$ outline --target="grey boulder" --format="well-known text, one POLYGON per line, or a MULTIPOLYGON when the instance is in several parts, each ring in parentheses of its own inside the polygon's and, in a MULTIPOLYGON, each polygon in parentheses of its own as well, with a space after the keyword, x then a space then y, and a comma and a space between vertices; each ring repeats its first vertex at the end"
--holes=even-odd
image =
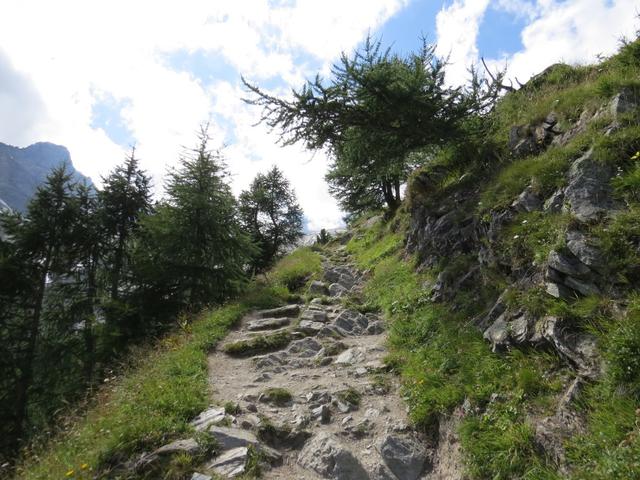
POLYGON ((315 472, 324 478, 334 480, 368 480, 370 477, 358 460, 347 448, 343 446, 335 436, 324 432, 318 434, 309 441, 299 454, 297 462, 302 467, 315 472))
POLYGON ((416 439, 409 436, 388 435, 382 439, 379 445, 379 451, 384 461, 387 466, 399 480, 414 480, 418 479, 424 469, 427 457, 427 449, 416 439))
POLYGON ((223 453, 211 462, 208 467, 213 473, 229 478, 235 478, 245 473, 248 456, 248 448, 244 447, 237 447, 223 453))

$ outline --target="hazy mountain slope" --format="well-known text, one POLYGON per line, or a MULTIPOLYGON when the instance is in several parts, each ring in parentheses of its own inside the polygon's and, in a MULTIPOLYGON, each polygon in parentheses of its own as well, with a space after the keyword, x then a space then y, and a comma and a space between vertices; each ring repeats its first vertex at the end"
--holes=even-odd
POLYGON ((37 188, 44 180, 50 171, 61 164, 66 162, 78 181, 85 180, 91 184, 91 180, 74 169, 69 152, 66 147, 45 142, 39 142, 24 148, 15 147, 0 142, 0 199, 10 207, 16 210, 24 211, 29 200, 37 188))

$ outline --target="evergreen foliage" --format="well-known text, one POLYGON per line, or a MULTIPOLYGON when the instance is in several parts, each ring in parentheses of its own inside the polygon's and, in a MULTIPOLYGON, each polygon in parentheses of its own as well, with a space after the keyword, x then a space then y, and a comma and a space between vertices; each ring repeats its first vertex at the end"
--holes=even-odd
MULTIPOLYGON (((0 460, 15 458, 18 449, 35 435, 41 438, 58 415, 98 381, 115 359, 134 342, 166 332, 181 312, 196 311, 209 304, 221 304, 238 293, 246 282, 249 266, 261 254, 241 224, 236 200, 231 193, 222 153, 210 149, 207 131, 203 127, 196 148, 184 154, 178 168, 168 173, 165 198, 152 207, 150 179, 141 168, 134 151, 104 179, 102 190, 75 182, 64 164, 53 170, 30 202, 25 214, 5 212, 0 215, 0 355, 0 410, 3 420, 0 430, 0 460)), ((264 234, 274 236, 278 254, 283 241, 290 243, 300 228, 301 212, 282 173, 275 170, 262 179, 260 208, 281 221, 264 234), (288 209, 282 210, 281 199, 287 200, 288 209)))
POLYGON ((157 206, 155 215, 147 216, 144 221, 144 230, 136 252, 139 272, 145 284, 155 292, 153 298, 160 298, 174 308, 179 310, 187 306, 199 308, 210 303, 219 303, 238 292, 245 280, 245 269, 255 251, 248 235, 242 230, 237 214, 237 205, 227 181, 224 159, 219 151, 211 150, 209 146, 210 139, 204 127, 200 133, 198 146, 183 156, 177 169, 170 172, 166 184, 166 199, 157 206))
POLYGON ((303 215, 293 190, 281 171, 275 165, 265 174, 258 174, 251 184, 248 190, 242 192, 239 198, 239 212, 244 227, 260 250, 251 262, 252 270, 260 272, 266 270, 284 253, 284 248, 293 245, 295 241, 302 237, 302 225, 303 215))
POLYGON ((100 192, 102 223, 106 234, 105 249, 105 260, 111 267, 108 272, 109 279, 109 292, 111 300, 116 302, 120 296, 121 292, 128 290, 127 278, 130 274, 130 247, 136 233, 140 227, 140 219, 151 212, 151 186, 149 177, 139 168, 139 161, 135 156, 135 148, 133 148, 123 164, 116 167, 103 181, 104 187, 100 192))
POLYGON ((386 206, 393 210, 400 206, 401 186, 416 165, 408 154, 416 149, 442 146, 462 133, 467 116, 486 110, 496 98, 497 85, 482 81, 472 70, 472 81, 469 87, 449 87, 445 82, 446 61, 436 56, 435 47, 424 42, 420 50, 403 57, 381 48, 381 43, 367 38, 364 46, 350 57, 343 53, 338 63, 333 66, 331 79, 328 83, 318 76, 293 93, 293 100, 277 98, 243 80, 253 97, 244 101, 263 108, 262 121, 281 132, 280 141, 286 145, 301 141, 309 149, 328 149, 333 159, 326 178, 331 192, 347 212, 354 214, 386 206))

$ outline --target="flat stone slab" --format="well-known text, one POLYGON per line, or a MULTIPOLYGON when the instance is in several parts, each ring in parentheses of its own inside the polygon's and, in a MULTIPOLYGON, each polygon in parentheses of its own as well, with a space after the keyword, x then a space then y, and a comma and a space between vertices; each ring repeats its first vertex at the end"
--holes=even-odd
POLYGON ((301 320, 309 320, 317 322, 328 322, 328 317, 326 311, 322 310, 314 309, 308 309, 303 312, 301 316, 300 315, 301 320))
POLYGON ((207 429, 210 425, 215 424, 221 421, 225 418, 226 414, 223 408, 214 407, 206 410, 201 413, 191 422, 191 426, 193 426, 196 431, 202 431, 207 429))
POLYGON ((172 455, 178 453, 196 454, 199 450, 199 446, 195 439, 191 438, 188 439, 178 440, 170 443, 159 448, 153 454, 160 455, 172 455))
POLYGON ((248 449, 245 447, 238 447, 225 452, 213 460, 210 464, 208 468, 218 475, 228 478, 235 478, 245 473, 248 456, 248 449))
POLYGON ((370 479, 369 475, 364 469, 358 460, 335 436, 325 433, 320 433, 307 443, 298 456, 298 464, 304 468, 314 471, 318 474, 327 479, 341 480, 370 479))
POLYGON ((316 335, 325 327, 325 323, 317 322, 309 320, 301 320, 296 330, 297 330, 306 334, 311 335, 316 335))
POLYGON ((198 472, 194 472, 191 478, 191 480, 212 480, 212 477, 208 475, 203 474, 198 472))
POLYGON ((425 447, 416 439, 409 436, 388 435, 382 439, 379 445, 379 450, 382 457, 387 466, 399 480, 417 480, 424 468, 427 454, 425 447))
POLYGON ((215 438, 218 444, 223 451, 240 447, 247 447, 251 445, 258 445, 258 440, 254 434, 244 430, 236 428, 232 428, 212 426, 208 430, 215 438))
POLYGON ((252 320, 247 323, 246 328, 248 331, 252 331, 271 330, 281 328, 289 325, 291 320, 285 317, 281 317, 277 318, 263 318, 252 320))
POLYGON ((300 305, 287 305, 285 306, 267 310, 258 311, 255 315, 259 318, 264 318, 297 317, 300 311, 300 305))
POLYGON ((287 350, 289 353, 294 354, 300 357, 313 357, 323 348, 321 344, 316 340, 308 337, 303 339, 292 342, 287 350))
POLYGON ((365 351, 361 348, 356 347, 343 351, 345 352, 340 353, 334 362, 335 364, 342 365, 351 365, 357 363, 361 363, 365 360, 366 356, 365 351))

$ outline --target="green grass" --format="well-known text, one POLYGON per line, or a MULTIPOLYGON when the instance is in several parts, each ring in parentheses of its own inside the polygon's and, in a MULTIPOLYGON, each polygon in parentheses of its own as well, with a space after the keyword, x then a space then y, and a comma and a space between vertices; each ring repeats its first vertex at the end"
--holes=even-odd
POLYGON ((237 415, 241 413, 241 408, 239 404, 232 402, 229 401, 224 403, 224 410, 227 415, 237 415))
POLYGON ((319 274, 322 268, 321 259, 320 255, 309 247, 304 247, 296 250, 279 261, 274 267, 269 277, 274 280, 276 284, 286 287, 291 292, 301 291, 306 284, 315 276, 319 274))
POLYGON ((576 137, 566 146, 553 146, 540 155, 515 160, 498 170, 497 174, 489 183, 482 193, 480 200, 479 211, 485 211, 509 206, 530 184, 535 192, 545 200, 557 189, 565 186, 565 174, 568 170, 571 162, 581 156, 590 146, 594 137, 593 132, 589 131, 576 137))
POLYGON ((359 253, 356 257, 356 261, 359 268, 364 269, 370 268, 376 265, 379 261, 396 253, 402 246, 404 242, 404 236, 402 232, 393 232, 389 227, 391 225, 383 222, 377 222, 371 229, 361 229, 356 226, 354 236, 347 245, 347 251, 350 253, 359 253))
POLYGON ((355 389, 351 387, 347 389, 340 391, 336 393, 337 398, 341 401, 352 405, 357 407, 361 404, 362 394, 355 389))
POLYGON ((565 234, 571 222, 571 217, 567 214, 558 213, 552 214, 536 211, 535 212, 523 213, 516 216, 512 224, 503 228, 499 242, 499 249, 504 258, 509 258, 514 267, 523 267, 530 266, 532 261, 537 265, 543 265, 546 261, 551 250, 559 251, 565 248, 565 234))
POLYGON ((292 398, 292 394, 287 390, 283 388, 277 387, 272 388, 268 388, 263 392, 262 401, 280 406, 285 406, 291 402, 292 398))
POLYGON ((611 478, 640 479, 640 433, 638 429, 640 417, 640 297, 636 292, 628 298, 628 311, 623 317, 607 316, 601 324, 597 332, 608 367, 600 381, 587 387, 581 403, 583 412, 587 418, 588 432, 578 438, 568 446, 568 455, 575 467, 575 478, 601 480, 611 478))
POLYGON ((637 244, 640 237, 640 205, 632 204, 628 211, 621 212, 609 221, 595 227, 591 231, 598 239, 606 259, 606 272, 617 284, 632 286, 640 279, 640 253, 637 248, 637 244))
MULTIPOLYGON (((284 291, 255 283, 242 301, 200 314, 192 323, 183 326, 182 331, 168 336, 152 346, 142 349, 131 355, 130 363, 119 379, 101 390, 83 415, 68 420, 69 428, 41 446, 32 448, 18 467, 17 478, 30 479, 109 477, 109 469, 118 463, 144 451, 149 451, 177 438, 190 434, 189 421, 209 405, 206 355, 243 314, 252 308, 275 307, 283 301, 284 291), (65 476, 72 469, 74 474, 65 476)), ((184 471, 184 457, 172 468, 177 472, 184 471)), ((177 473, 163 478, 180 478, 177 473)))
POLYGON ((581 66, 562 65, 552 71, 545 77, 512 94, 506 95, 497 106, 493 119, 495 123, 495 135, 498 141, 504 142, 512 125, 533 124, 540 123, 551 111, 555 112, 559 120, 558 128, 565 129, 577 120, 585 109, 593 113, 622 89, 628 87, 638 90, 640 86, 640 59, 637 55, 637 51, 640 47, 640 42, 636 41, 622 48, 618 54, 599 65, 581 66))
MULTIPOLYGON (((485 406, 493 393, 502 394, 494 406, 501 425, 499 432, 491 428, 486 419, 470 417, 462 439, 469 473, 475 478, 517 478, 545 470, 544 461, 534 449, 531 430, 523 422, 523 416, 511 414, 510 405, 522 413, 528 404, 541 411, 548 408, 548 398, 557 394, 560 384, 546 371, 558 369, 560 362, 556 356, 541 352, 528 351, 526 356, 518 351, 505 355, 493 354, 479 332, 467 324, 470 312, 478 313, 478 300, 462 293, 446 305, 432 304, 424 288, 433 281, 435 272, 415 272, 413 260, 400 257, 400 245, 396 244, 396 252, 388 253, 386 246, 391 241, 384 235, 396 235, 377 226, 378 232, 362 232, 360 237, 355 236, 348 247, 359 262, 373 262, 372 275, 365 289, 365 300, 385 311, 390 328, 388 363, 401 375, 404 395, 409 406, 411 419, 418 427, 427 428, 435 424, 440 415, 446 415, 467 399, 475 406, 485 406), (485 476, 488 468, 497 476, 485 476), (511 455, 509 462, 503 460, 511 455)), ((460 258, 458 262, 445 266, 453 271, 465 269, 465 258, 460 258)))

